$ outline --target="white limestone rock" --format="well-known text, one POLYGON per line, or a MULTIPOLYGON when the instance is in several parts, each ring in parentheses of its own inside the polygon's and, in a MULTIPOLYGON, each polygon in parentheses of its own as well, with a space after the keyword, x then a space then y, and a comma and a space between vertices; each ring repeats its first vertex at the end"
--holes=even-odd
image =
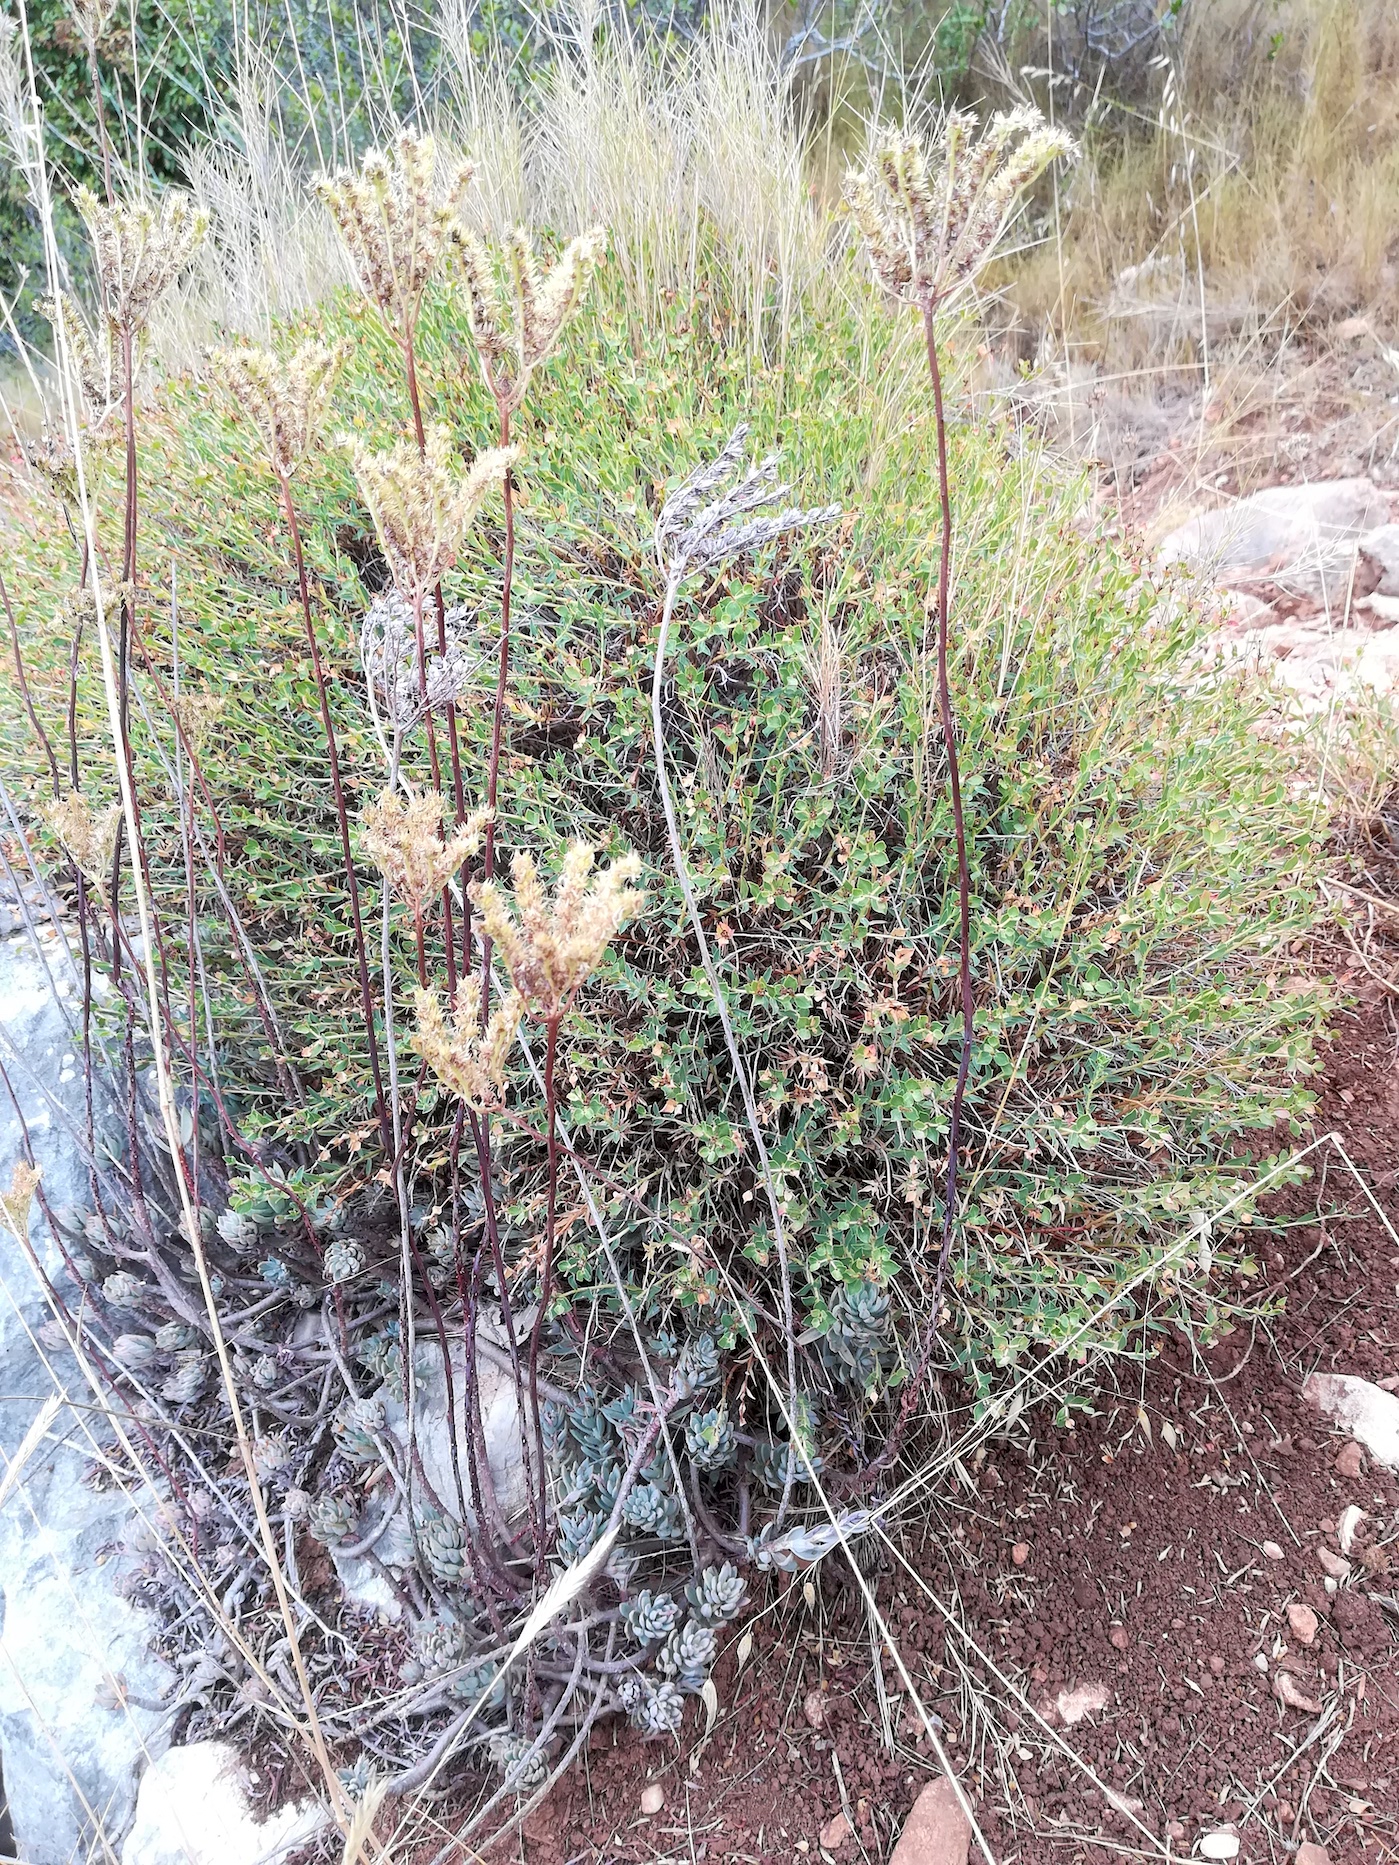
POLYGON ((209 1741, 168 1749, 142 1779, 134 1824, 121 1849, 121 1865, 277 1865, 293 1850, 315 1837, 329 1822, 331 1815, 321 1802, 309 1798, 285 1807, 261 1823, 253 1816, 247 1772, 235 1749, 225 1742, 209 1741))
POLYGON ((1387 501, 1368 478, 1356 478, 1293 486, 1270 487, 1223 508, 1196 515, 1163 539, 1158 553, 1163 564, 1182 563, 1204 579, 1235 589, 1268 583, 1333 604, 1343 601, 1351 581, 1360 540, 1390 526, 1387 501))

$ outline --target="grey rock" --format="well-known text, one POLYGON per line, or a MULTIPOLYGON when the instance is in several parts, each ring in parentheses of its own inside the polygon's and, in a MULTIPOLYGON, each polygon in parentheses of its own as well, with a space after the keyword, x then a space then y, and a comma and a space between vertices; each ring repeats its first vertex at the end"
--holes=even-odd
POLYGON ((1380 578, 1373 593, 1383 599, 1399 598, 1399 524, 1388 523, 1368 532, 1358 540, 1359 553, 1372 563, 1380 578))
MULTIPOLYGON (((134 1506, 119 1489, 97 1494, 82 1481, 97 1438, 89 1411, 64 1406, 0 1512, 0 1758, 19 1855, 32 1865, 65 1865, 73 1857, 99 1856, 98 1830, 114 1843, 130 1822, 140 1765, 164 1747, 164 1714, 128 1701, 128 1693, 157 1704, 171 1676, 147 1651, 148 1621, 116 1589, 123 1562, 110 1552, 127 1538, 134 1506)), ((51 1204, 83 1206, 88 1200, 87 1176, 61 1115, 81 1111, 83 1082, 72 1030, 49 981, 73 988, 65 951, 55 932, 39 958, 23 939, 0 943, 0 1056, 14 1086, 51 1204)), ((0 1446, 10 1458, 45 1400, 57 1391, 88 1399, 82 1375, 70 1353, 42 1347, 35 1338, 51 1313, 28 1257, 12 1235, 0 1228, 0 1446)), ((8 1186, 21 1152, 21 1129, 7 1096, 0 1096, 0 1184, 8 1186)), ((35 1204, 31 1243, 46 1274, 59 1278, 62 1259, 35 1204)))
POLYGON ((1390 528, 1388 502, 1367 477, 1269 488, 1222 508, 1195 516, 1163 539, 1158 556, 1164 565, 1180 563, 1212 581, 1235 589, 1271 582, 1288 591, 1332 603, 1343 600, 1350 584, 1361 539, 1390 528))
POLYGON ((247 1773, 236 1751, 227 1743, 207 1741, 170 1749, 147 1772, 142 1781, 135 1822, 121 1850, 121 1865, 274 1865, 322 1832, 330 1817, 324 1805, 312 1799, 291 1803, 261 1823, 252 1814, 247 1773))

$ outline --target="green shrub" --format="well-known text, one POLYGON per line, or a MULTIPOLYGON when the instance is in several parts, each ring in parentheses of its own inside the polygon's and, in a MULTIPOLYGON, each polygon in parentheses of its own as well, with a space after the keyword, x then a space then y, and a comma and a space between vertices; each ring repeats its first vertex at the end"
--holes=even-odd
MULTIPOLYGON (((759 448, 778 444, 801 502, 842 501, 838 533, 734 567, 682 599, 670 663, 667 738, 696 883, 787 1196, 806 1323, 823 1332, 839 1286, 888 1280, 903 1336, 922 1315, 936 1251, 941 1150, 958 1035, 951 825, 930 666, 936 529, 930 434, 912 341, 856 308, 798 326, 782 365, 764 369, 725 343, 723 304, 676 304, 648 336, 628 335, 604 292, 539 382, 524 424, 517 619, 498 844, 555 858, 569 837, 644 854, 649 910, 621 940, 568 1028, 566 1115, 644 1306, 744 1348, 732 1293, 771 1315, 769 1246, 738 1094, 667 859, 650 745, 648 695, 660 583, 648 546, 661 489, 749 419, 759 448)), ((1061 1348, 1077 1363, 1126 1345, 1133 1304, 1107 1305, 1172 1251, 1194 1217, 1248 1186, 1247 1134, 1303 1120, 1318 996, 1282 986, 1287 942, 1307 923, 1309 834, 1245 701, 1192 675, 1196 619, 1159 599, 1128 550, 1084 517, 1080 494, 1001 421, 969 422, 965 400, 952 435, 956 514, 957 702, 973 863, 978 1018, 949 1353, 986 1401, 1002 1369, 1061 1348)), ((355 1136, 370 1127, 352 964, 315 697, 273 493, 253 443, 202 382, 173 382, 142 432, 144 634, 157 666, 230 701, 205 751, 232 887, 249 919, 308 1097, 299 1111, 273 1093, 264 1042, 212 913, 208 948, 220 1030, 242 1032, 223 1065, 246 1125, 325 1181, 354 1168, 355 1136)), ((344 453, 327 449, 297 481, 350 784, 367 803, 380 782, 354 648, 377 562, 344 453)), ((53 613, 72 560, 57 525, 36 534, 10 517, 5 549, 38 704, 58 722, 70 623, 53 613)), ((493 435, 460 311, 441 295, 429 302, 419 368, 430 407, 469 455, 493 435)), ((336 304, 313 327, 355 345, 338 404, 357 435, 390 439, 401 416, 396 361, 378 325, 354 305, 336 304)), ((487 524, 477 559, 448 586, 480 639, 478 688, 460 717, 469 786, 480 775, 489 734, 500 541, 487 524)), ((538 1228, 542 1161, 534 1087, 521 1069, 506 1126, 505 1187, 517 1238, 538 1228)), ((148 737, 140 746, 158 889, 178 924, 184 883, 176 818, 148 737)), ((617 1305, 582 1214, 564 1233, 562 1269, 582 1300, 617 1305)), ((417 1169, 441 1167, 448 1103, 421 1095, 417 1169)), ((80 709, 99 764, 100 705, 85 667, 80 709)))

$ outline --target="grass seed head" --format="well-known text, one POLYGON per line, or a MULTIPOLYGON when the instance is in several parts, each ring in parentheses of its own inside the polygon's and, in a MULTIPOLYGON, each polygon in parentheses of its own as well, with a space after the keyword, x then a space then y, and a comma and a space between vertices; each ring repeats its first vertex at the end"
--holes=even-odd
POLYGON ((479 455, 463 475, 457 468, 447 427, 435 424, 427 429, 425 450, 421 453, 414 441, 403 441, 386 451, 354 450, 354 466, 362 493, 372 515, 380 545, 400 593, 412 602, 425 598, 457 560, 471 524, 489 489, 500 482, 518 454, 515 449, 492 449, 479 455))
POLYGON ((969 286, 991 256, 1023 192, 1055 158, 1077 153, 1072 139, 1048 123, 1032 107, 996 115, 978 137, 972 115, 956 110, 947 115, 931 163, 918 137, 890 135, 879 141, 867 166, 848 175, 845 192, 880 286, 892 296, 930 312, 969 286))
POLYGON ((633 853, 620 858, 590 882, 595 851, 585 843, 574 842, 565 853, 552 903, 546 895, 533 859, 528 853, 517 854, 512 861, 513 901, 495 881, 483 882, 471 890, 482 916, 484 931, 500 949, 516 986, 531 1012, 547 1022, 563 1016, 582 984, 597 967, 613 937, 644 904, 645 895, 630 885, 641 873, 641 858, 633 853))
POLYGON ((468 316, 488 386, 503 411, 512 412, 522 404, 532 373, 552 356, 568 323, 579 308, 606 249, 607 230, 597 226, 572 240, 552 264, 542 268, 526 230, 516 229, 503 256, 491 250, 469 229, 458 228, 456 238, 468 316))
POLYGON ((272 471, 280 479, 288 479, 302 462, 315 441, 348 350, 348 345, 311 342, 299 346, 285 362, 271 352, 251 347, 214 350, 210 360, 242 412, 255 423, 260 432, 272 471))
POLYGON ((524 1013, 524 1001, 518 990, 512 990, 492 1012, 483 1031, 481 1017, 481 985, 473 975, 459 985, 454 1011, 449 1017, 437 992, 421 988, 416 992, 417 1032, 411 1047, 466 1106, 481 1112, 502 1104, 506 1065, 524 1013))
POLYGON ((227 697, 206 692, 181 694, 173 699, 171 708, 175 716, 183 743, 193 756, 198 757, 214 725, 225 710, 227 703, 227 697))
POLYGON ((97 812, 83 794, 71 791, 52 800, 43 809, 44 819, 81 872, 100 890, 108 884, 121 812, 116 802, 97 812))
POLYGON ((479 850, 490 812, 477 811, 447 839, 442 837, 443 799, 439 791, 410 792, 406 799, 387 789, 364 813, 364 849, 402 901, 416 914, 443 890, 450 876, 479 850))
POLYGON ((159 301, 175 282, 208 232, 209 218, 185 193, 170 191, 157 204, 144 200, 106 204, 85 187, 79 187, 74 197, 91 242, 103 316, 114 338, 136 338, 145 330, 159 301))
POLYGON ((319 179, 316 189, 333 215, 352 258, 364 295, 377 305, 384 319, 402 336, 412 332, 425 288, 458 225, 461 203, 474 171, 467 162, 440 163, 434 138, 405 129, 387 154, 374 149, 365 155, 358 169, 319 179))

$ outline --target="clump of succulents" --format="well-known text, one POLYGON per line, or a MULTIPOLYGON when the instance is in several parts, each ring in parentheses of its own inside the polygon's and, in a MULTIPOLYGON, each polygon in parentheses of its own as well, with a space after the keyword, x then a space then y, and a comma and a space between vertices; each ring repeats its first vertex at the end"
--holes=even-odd
POLYGON ((358 1520, 358 1509, 351 1499, 340 1492, 329 1491, 315 1498, 311 1506, 308 1519, 308 1528, 313 1537, 329 1548, 341 1546, 353 1538, 358 1520))
POLYGON ((833 1376, 852 1389, 868 1391, 882 1385, 895 1359, 891 1327, 891 1305, 888 1293, 875 1282, 866 1280, 839 1285, 830 1303, 831 1326, 820 1343, 822 1360, 833 1376))
POLYGON ((719 1568, 709 1567, 704 1569, 697 1580, 687 1587, 686 1596, 694 1616, 707 1625, 715 1626, 735 1620, 743 1608, 746 1598, 746 1584, 733 1563, 725 1563, 719 1568))
POLYGON ((435 1579, 445 1586, 461 1586, 467 1577, 467 1560, 464 1529, 460 1522, 448 1515, 433 1511, 420 1516, 417 1526, 418 1545, 423 1561, 435 1579))
POLYGON ((340 1453, 353 1462, 377 1463, 382 1455, 376 1440, 385 1428, 384 1402, 375 1398, 355 1398, 344 1401, 332 1419, 332 1432, 340 1453))

